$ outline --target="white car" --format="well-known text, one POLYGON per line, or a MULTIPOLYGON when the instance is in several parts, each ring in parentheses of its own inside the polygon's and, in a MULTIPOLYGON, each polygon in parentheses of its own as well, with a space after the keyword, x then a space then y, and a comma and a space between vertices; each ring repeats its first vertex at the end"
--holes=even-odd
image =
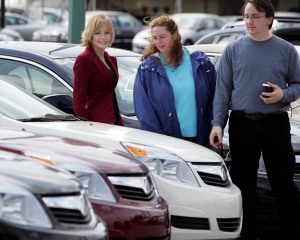
POLYGON ((0 79, 0 127, 9 128, 32 132, 73 138, 99 144, 129 153, 130 153, 149 167, 153 174, 159 193, 168 203, 172 226, 171 230, 172 240, 197 239, 236 239, 240 235, 242 219, 242 203, 241 192, 232 182, 222 158, 214 152, 199 145, 179 139, 136 129, 87 121, 80 121, 71 115, 66 114, 13 84, 0 79))

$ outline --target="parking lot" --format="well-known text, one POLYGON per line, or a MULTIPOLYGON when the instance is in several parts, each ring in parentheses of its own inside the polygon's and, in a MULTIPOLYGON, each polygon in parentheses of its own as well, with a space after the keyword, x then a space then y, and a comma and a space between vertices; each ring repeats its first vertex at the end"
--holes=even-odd
MULTIPOLYGON (((118 61, 119 82, 115 92, 125 127, 88 121, 75 116, 73 105, 73 97, 74 77, 73 68, 76 57, 85 49, 81 45, 68 43, 67 22, 45 27, 44 23, 33 24, 37 29, 30 28, 30 37, 16 28, 10 27, 0 42, 0 234, 0 239, 7 240, 56 239, 81 240, 164 240, 237 239, 240 234, 243 217, 242 194, 230 178, 230 168, 226 165, 230 152, 227 132, 225 130, 223 152, 217 154, 209 149, 180 139, 141 130, 134 108, 133 89, 136 73, 140 63, 142 45, 133 52, 131 42, 134 36, 145 27, 122 14, 119 21, 115 16, 115 21, 123 24, 118 31, 131 29, 127 37, 116 38, 115 45, 106 49, 118 61)), ((275 198, 271 191, 264 167, 260 165, 258 173, 257 204, 259 208, 260 240, 281 240, 275 198)), ((297 148, 300 143, 300 99, 291 104, 292 140, 296 158, 297 169, 295 179, 300 192, 300 153, 297 148)), ((205 52, 217 69, 225 45, 220 44, 190 45, 196 42, 185 38, 187 47, 205 52)), ((7 16, 17 17, 16 13, 7 16)), ((143 45, 146 39, 142 34, 143 45)), ((299 45, 297 49, 300 55, 299 45)))

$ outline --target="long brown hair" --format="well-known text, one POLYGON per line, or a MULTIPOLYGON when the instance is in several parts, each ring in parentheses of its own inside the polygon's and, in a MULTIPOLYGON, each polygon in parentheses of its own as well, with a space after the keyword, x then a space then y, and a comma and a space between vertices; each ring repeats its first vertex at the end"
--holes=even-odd
POLYGON ((145 60, 147 57, 159 51, 155 45, 154 42, 153 38, 151 33, 153 28, 158 26, 165 27, 166 31, 170 32, 173 36, 175 34, 176 36, 173 47, 172 52, 171 50, 170 62, 175 68, 178 67, 183 57, 183 53, 181 40, 181 36, 178 29, 178 25, 175 22, 169 15, 163 14, 158 16, 152 16, 148 21, 146 17, 145 19, 144 17, 144 21, 150 29, 149 34, 150 35, 148 39, 149 43, 150 43, 145 49, 142 54, 141 61, 145 60))

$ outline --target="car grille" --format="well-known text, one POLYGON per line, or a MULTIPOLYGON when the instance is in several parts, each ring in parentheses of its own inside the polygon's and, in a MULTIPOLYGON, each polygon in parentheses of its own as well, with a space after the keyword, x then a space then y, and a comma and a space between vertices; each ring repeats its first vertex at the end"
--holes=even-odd
POLYGON ((205 162, 200 163, 198 162, 191 163, 195 169, 202 180, 205 184, 220 187, 224 187, 229 186, 231 182, 227 168, 224 162, 207 163, 205 162))
POLYGON ((240 218, 218 218, 217 221, 218 225, 220 230, 226 232, 233 232, 237 230, 239 228, 240 224, 240 218))
POLYGON ((89 224, 92 220, 93 216, 92 215, 91 208, 89 204, 89 201, 87 197, 84 193, 81 193, 77 195, 67 196, 43 197, 42 199, 51 212, 53 216, 59 223, 70 224, 78 224, 82 225, 85 224, 89 224))
POLYGON ((145 194, 143 190, 138 188, 131 187, 127 187, 115 185, 115 187, 121 196, 126 199, 142 201, 150 201, 154 198, 155 194, 154 191, 152 191, 148 194, 145 194))
POLYGON ((211 173, 198 172, 199 175, 205 184, 215 186, 221 187, 225 187, 229 185, 230 182, 228 178, 224 180, 218 175, 210 174, 211 173))
POLYGON ((171 215, 171 223, 172 227, 183 229, 202 230, 208 230, 210 229, 209 222, 207 218, 203 218, 187 217, 177 216, 171 215))
POLYGON ((110 176, 108 177, 111 182, 114 186, 120 195, 125 199, 139 201, 143 201, 147 202, 152 201, 156 201, 158 196, 154 185, 152 179, 148 173, 147 175, 141 176, 110 176))

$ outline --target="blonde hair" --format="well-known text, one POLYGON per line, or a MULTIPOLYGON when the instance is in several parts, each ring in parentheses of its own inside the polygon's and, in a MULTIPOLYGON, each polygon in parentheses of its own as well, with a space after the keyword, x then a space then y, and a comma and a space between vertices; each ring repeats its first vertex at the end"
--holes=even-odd
POLYGON ((178 67, 183 57, 183 53, 181 40, 181 36, 178 29, 178 25, 175 22, 169 15, 163 14, 159 16, 152 16, 148 22, 146 17, 145 19, 144 17, 144 21, 150 29, 150 36, 148 40, 150 44, 145 48, 142 54, 141 61, 145 60, 147 57, 159 51, 155 45, 154 42, 151 32, 153 28, 159 26, 164 27, 167 31, 176 36, 173 47, 171 56, 170 57, 170 61, 174 67, 178 67))
POLYGON ((92 42, 92 38, 95 33, 104 25, 106 25, 107 28, 111 35, 111 39, 109 45, 110 46, 111 46, 115 38, 115 34, 112 21, 111 20, 109 17, 102 13, 100 13, 95 15, 90 19, 81 35, 82 38, 81 43, 82 41, 81 46, 91 46, 92 42))

